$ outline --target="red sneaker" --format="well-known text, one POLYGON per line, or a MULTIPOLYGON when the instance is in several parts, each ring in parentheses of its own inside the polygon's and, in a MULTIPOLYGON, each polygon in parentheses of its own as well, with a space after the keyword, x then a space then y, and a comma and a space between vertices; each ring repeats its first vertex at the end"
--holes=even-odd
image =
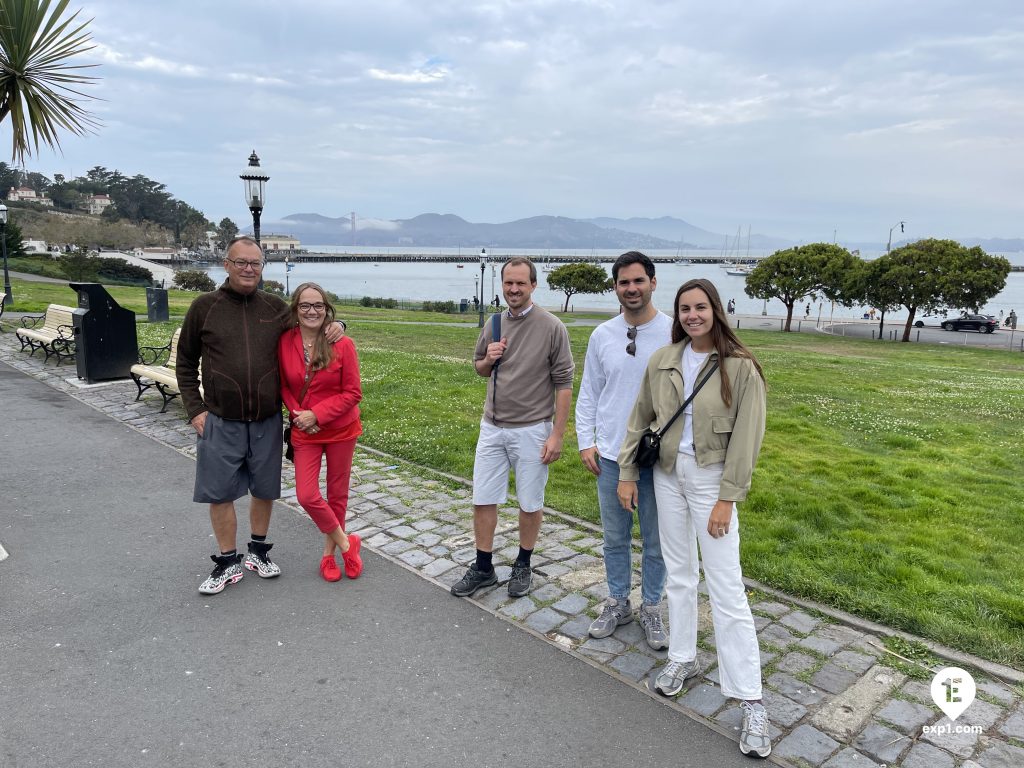
POLYGON ((348 536, 350 545, 349 550, 341 554, 344 562, 345 575, 351 579, 357 578, 361 573, 363 569, 363 564, 359 553, 361 548, 361 540, 358 534, 353 533, 348 536))
POLYGON ((342 578, 342 574, 333 554, 322 558, 320 566, 320 571, 323 578, 329 582, 334 582, 338 581, 342 578))

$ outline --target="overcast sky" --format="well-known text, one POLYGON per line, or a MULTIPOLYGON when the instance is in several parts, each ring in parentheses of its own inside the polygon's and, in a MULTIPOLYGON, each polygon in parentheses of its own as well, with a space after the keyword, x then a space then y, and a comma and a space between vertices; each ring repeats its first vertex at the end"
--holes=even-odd
POLYGON ((30 170, 79 176, 95 164, 156 179, 215 221, 225 216, 248 221, 238 175, 254 147, 270 175, 265 221, 300 212, 394 219, 430 212, 453 213, 476 222, 502 222, 534 215, 678 217, 710 230, 731 233, 750 224, 756 232, 802 240, 884 240, 895 221, 907 220, 906 237, 1024 237, 1024 4, 1017 0, 704 1, 684 0, 376 0, 372 2, 187 0, 165 3, 95 0, 76 4, 92 22, 99 83, 90 91, 103 99, 91 105, 104 124, 95 136, 63 139, 63 156, 47 151, 25 163, 30 170))

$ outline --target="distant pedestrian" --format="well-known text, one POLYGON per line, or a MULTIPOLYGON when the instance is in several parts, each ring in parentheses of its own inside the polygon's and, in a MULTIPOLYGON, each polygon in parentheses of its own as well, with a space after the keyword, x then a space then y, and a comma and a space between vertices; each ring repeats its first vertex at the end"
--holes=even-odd
POLYGON ((735 314, 735 303, 734 299, 730 298, 727 305, 727 310, 728 314, 735 314))
POLYGON ((501 302, 500 297, 497 293, 495 296, 493 300, 493 304, 496 310, 500 310, 501 306, 501 302))
POLYGON ((1007 321, 1011 329, 1016 329, 1017 321, 1017 317, 1015 311, 1012 308, 1007 318, 1007 321))
POLYGON ((809 318, 811 311, 811 307, 810 303, 807 303, 805 310, 805 319, 809 318))

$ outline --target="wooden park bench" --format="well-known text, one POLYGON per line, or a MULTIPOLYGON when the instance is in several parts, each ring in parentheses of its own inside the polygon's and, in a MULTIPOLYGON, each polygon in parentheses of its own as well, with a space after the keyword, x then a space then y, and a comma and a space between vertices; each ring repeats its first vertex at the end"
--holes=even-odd
POLYGON ((177 383, 175 367, 178 343, 181 329, 177 328, 166 346, 158 347, 143 347, 139 349, 139 362, 131 367, 130 374, 138 388, 137 402, 147 389, 155 386, 163 398, 163 406, 160 412, 164 413, 171 400, 180 395, 177 383))
POLYGON ((44 315, 22 317, 21 326, 15 330, 21 345, 21 350, 30 349, 32 356, 38 348, 45 352, 47 363, 51 356, 57 356, 58 366, 64 358, 75 358, 76 351, 74 335, 73 316, 74 308, 50 303, 44 315))

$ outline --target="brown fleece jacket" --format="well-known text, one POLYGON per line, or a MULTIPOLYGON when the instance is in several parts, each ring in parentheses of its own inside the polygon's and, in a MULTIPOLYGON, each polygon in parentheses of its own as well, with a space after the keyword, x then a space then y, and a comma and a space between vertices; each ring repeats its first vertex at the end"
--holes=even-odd
POLYGON ((281 333, 287 326, 289 314, 288 305, 281 299, 260 290, 247 295, 236 292, 225 282, 218 290, 201 296, 194 301, 185 316, 177 350, 176 373, 183 404, 190 420, 206 410, 224 419, 238 421, 259 421, 280 412, 281 406, 277 345, 281 333), (199 390, 200 360, 203 394, 199 390))

